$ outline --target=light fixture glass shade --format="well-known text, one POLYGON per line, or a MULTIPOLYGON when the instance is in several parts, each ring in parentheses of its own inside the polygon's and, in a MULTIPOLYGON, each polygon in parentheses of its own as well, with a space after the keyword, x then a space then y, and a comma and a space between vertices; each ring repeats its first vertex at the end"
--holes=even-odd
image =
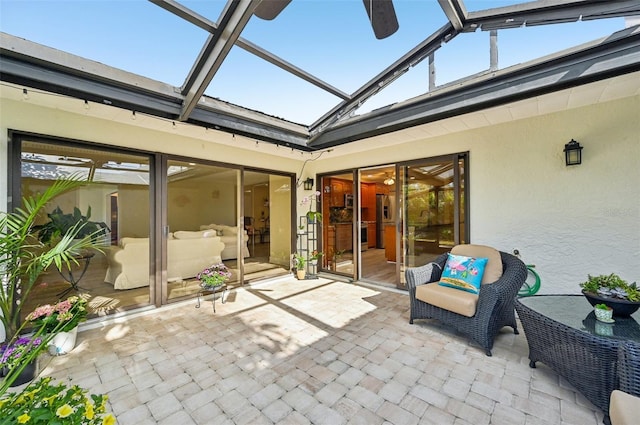
POLYGON ((581 164, 581 152, 583 148, 578 142, 572 139, 569 143, 565 144, 564 150, 565 154, 565 160, 566 166, 577 165, 581 164))
POLYGON ((313 186, 314 180, 311 178, 307 178, 303 183, 305 191, 306 190, 313 190, 313 186))
POLYGON ((390 185, 389 186, 394 184, 395 182, 396 181, 392 178, 388 177, 384 180, 384 184, 386 185, 390 185))

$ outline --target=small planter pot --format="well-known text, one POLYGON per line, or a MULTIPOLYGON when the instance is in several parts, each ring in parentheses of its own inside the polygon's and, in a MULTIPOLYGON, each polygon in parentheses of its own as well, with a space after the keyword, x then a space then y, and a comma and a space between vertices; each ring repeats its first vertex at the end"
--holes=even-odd
POLYGON ((607 323, 608 322, 612 322, 613 310, 612 308, 606 309, 598 308, 594 308, 594 312, 597 320, 607 323))
POLYGON ((77 326, 71 330, 67 332, 59 332, 51 341, 48 347, 49 353, 54 356, 64 355, 68 353, 74 349, 76 344, 78 328, 77 326))
POLYGON ((306 270, 297 270, 296 273, 297 278, 300 280, 304 280, 306 275, 306 270))
MULTIPOLYGON (((20 386, 29 382, 36 378, 39 372, 38 363, 38 359, 36 358, 31 362, 25 366, 25 367, 16 378, 9 386, 12 387, 20 386)), ((0 376, 5 377, 7 376, 9 372, 6 367, 0 370, 0 376)))

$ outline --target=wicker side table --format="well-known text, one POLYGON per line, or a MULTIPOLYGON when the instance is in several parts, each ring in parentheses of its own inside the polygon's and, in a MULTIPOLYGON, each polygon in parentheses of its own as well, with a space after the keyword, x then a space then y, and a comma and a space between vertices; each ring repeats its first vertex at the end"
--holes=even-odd
POLYGON ((572 384, 591 402, 605 413, 605 423, 609 423, 608 411, 611 392, 619 387, 618 364, 618 353, 621 346, 627 341, 640 341, 640 327, 635 314, 628 318, 615 318, 617 323, 610 325, 597 322, 592 308, 583 296, 560 295, 548 296, 544 295, 518 299, 515 306, 523 327, 529 346, 530 367, 535 367, 536 362, 541 361, 572 384))

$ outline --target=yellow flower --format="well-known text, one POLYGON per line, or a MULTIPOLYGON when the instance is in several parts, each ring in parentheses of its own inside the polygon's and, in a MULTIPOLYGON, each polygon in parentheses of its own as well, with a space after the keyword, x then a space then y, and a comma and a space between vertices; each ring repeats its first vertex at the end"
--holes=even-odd
POLYGON ((102 425, 114 425, 116 422, 115 417, 111 414, 107 414, 103 419, 102 425))
POLYGON ((69 416, 73 413, 74 413, 74 409, 70 406, 67 404, 62 405, 64 406, 59 407, 56 411, 56 415, 61 418, 65 418, 69 416))
POLYGON ((31 419, 29 415, 25 413, 17 418, 19 424, 23 424, 28 422, 31 419))
POLYGON ((86 403, 85 406, 85 417, 90 420, 94 418, 94 408, 93 404, 89 403, 86 403))
POLYGON ((57 396, 56 394, 52 395, 53 396, 43 398, 43 399, 47 404, 49 406, 53 405, 55 400, 56 400, 57 396))

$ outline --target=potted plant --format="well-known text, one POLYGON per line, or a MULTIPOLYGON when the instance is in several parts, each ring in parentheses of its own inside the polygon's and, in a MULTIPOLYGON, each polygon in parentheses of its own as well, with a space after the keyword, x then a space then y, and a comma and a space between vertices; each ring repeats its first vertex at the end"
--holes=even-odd
POLYGON ((321 257, 322 257, 323 253, 316 250, 313 250, 311 254, 310 259, 311 264, 316 265, 321 257))
POLYGON ((304 235, 305 233, 305 226, 303 225, 299 225, 298 228, 297 233, 300 235, 304 235))
POLYGON ((77 262, 73 257, 79 250, 96 247, 91 238, 77 239, 77 235, 85 225, 80 222, 54 243, 46 245, 36 236, 35 225, 38 216, 49 202, 57 196, 86 184, 76 176, 55 180, 44 192, 23 198, 22 207, 12 212, 0 212, 0 280, 2 287, 0 293, 0 318, 8 340, 12 340, 17 335, 20 325, 21 309, 38 277, 52 264, 59 268, 63 266, 69 267, 77 262))
POLYGON ((201 283, 201 287, 206 290, 211 290, 216 288, 222 285, 231 277, 231 273, 227 267, 222 263, 218 263, 220 264, 215 264, 206 268, 202 271, 196 276, 201 283))
POLYGON ((322 219, 322 213, 317 211, 312 211, 313 206, 313 202, 318 200, 321 195, 321 191, 316 191, 315 193, 309 196, 305 196, 301 201, 301 205, 309 205, 309 210, 306 214, 307 222, 311 224, 311 223, 320 222, 322 219))
POLYGON ((33 312, 26 316, 25 320, 29 323, 37 327, 41 327, 45 333, 57 332, 55 336, 49 344, 49 352, 53 355, 61 355, 70 352, 75 346, 77 336, 78 324, 86 320, 87 312, 86 308, 87 300, 77 296, 72 296, 53 305, 49 304, 37 307, 33 312))
POLYGON ((634 313, 640 306, 640 291, 635 282, 629 283, 621 278, 613 272, 612 274, 595 276, 588 275, 588 281, 579 284, 583 293, 587 299, 594 307, 598 304, 605 304, 613 309, 613 315, 620 316, 628 316, 634 313))
POLYGON ((306 266, 306 258, 302 255, 298 253, 294 254, 294 262, 296 271, 296 275, 299 280, 304 280, 306 273, 305 264, 306 266))
POLYGON ((60 238, 75 229, 74 237, 82 239, 88 237, 92 239, 92 242, 96 242, 98 237, 106 235, 110 230, 104 222, 100 222, 90 221, 91 213, 91 206, 88 207, 86 216, 82 214, 79 208, 74 207, 73 213, 64 213, 58 205, 51 213, 47 214, 49 221, 42 225, 34 226, 34 231, 38 232, 38 238, 42 243, 47 244, 53 239, 60 238))
POLYGON ((613 309, 607 305, 603 303, 595 304, 594 311, 595 315, 597 319, 603 322, 609 323, 613 321, 612 317, 613 313, 613 309))
POLYGON ((40 349, 42 342, 42 338, 38 337, 20 337, 5 344, 0 347, 0 368, 1 366, 0 376, 4 377, 13 375, 14 379, 8 386, 16 386, 21 385, 34 379, 38 375, 37 355, 40 349))
MULTIPOLYGON (((11 387, 16 386, 33 379, 38 372, 37 359, 39 355, 60 330, 82 320, 87 312, 76 307, 81 304, 79 300, 67 309, 67 314, 63 313, 57 317, 65 317, 54 324, 43 320, 38 322, 38 326, 33 331, 33 335, 28 337, 15 337, 1 347, 0 353, 1 367, 3 378, 0 382, 0 423, 49 425, 55 423, 95 425, 113 425, 116 421, 112 414, 105 411, 107 396, 93 394, 89 397, 85 396, 87 391, 76 385, 70 386, 62 383, 52 384, 51 378, 44 378, 28 385, 21 391, 7 391, 11 387)), ((23 325, 18 331, 22 331, 23 325)))

